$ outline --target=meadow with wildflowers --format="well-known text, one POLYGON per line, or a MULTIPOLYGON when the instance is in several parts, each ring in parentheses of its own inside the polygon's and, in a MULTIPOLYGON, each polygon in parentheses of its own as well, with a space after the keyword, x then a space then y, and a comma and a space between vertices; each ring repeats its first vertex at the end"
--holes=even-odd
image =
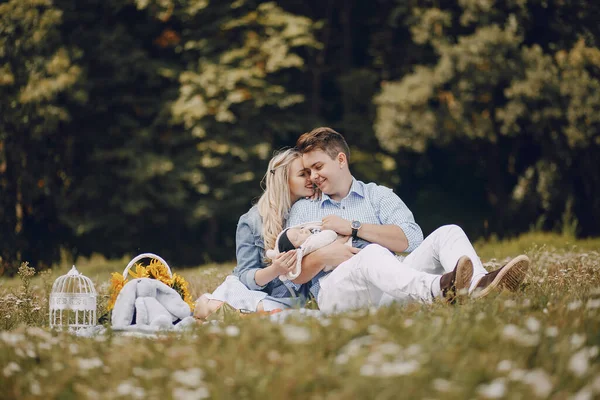
MULTIPOLYGON (((531 268, 519 294, 504 293, 456 306, 442 304, 398 306, 355 311, 334 316, 310 316, 299 312, 285 317, 223 315, 210 323, 200 324, 185 332, 159 334, 149 339, 109 331, 90 337, 81 337, 48 329, 48 295, 53 280, 67 271, 67 265, 39 274, 23 263, 16 279, 0 278, 0 397, 4 399, 160 399, 254 399, 287 398, 343 399, 355 398, 408 399, 524 398, 585 400, 600 397, 600 239, 576 240, 565 236, 531 233, 514 240, 477 243, 476 247, 487 268, 496 268, 509 257, 525 252, 532 260, 531 268)), ((107 308, 111 272, 123 268, 127 260, 92 259, 79 261, 77 268, 94 281, 98 291, 99 315, 107 308)), ((232 264, 176 269, 189 283, 193 298, 216 287, 231 270, 232 264)))

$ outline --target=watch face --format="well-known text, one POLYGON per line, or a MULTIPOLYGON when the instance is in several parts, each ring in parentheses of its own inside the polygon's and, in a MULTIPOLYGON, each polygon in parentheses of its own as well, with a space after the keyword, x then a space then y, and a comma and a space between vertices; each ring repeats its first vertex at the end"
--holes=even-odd
POLYGON ((351 226, 353 229, 357 229, 360 228, 361 224, 359 221, 352 221, 351 226))

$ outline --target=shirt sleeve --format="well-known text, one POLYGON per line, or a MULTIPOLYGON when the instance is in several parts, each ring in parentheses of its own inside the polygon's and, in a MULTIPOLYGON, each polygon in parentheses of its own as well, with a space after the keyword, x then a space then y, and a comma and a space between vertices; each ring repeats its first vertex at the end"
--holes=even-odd
POLYGON ((263 268, 263 262, 261 254, 261 249, 254 239, 254 235, 250 226, 247 221, 240 219, 236 232, 236 254, 237 264, 232 273, 239 278, 242 283, 252 290, 259 290, 263 289, 267 286, 258 286, 255 280, 255 275, 259 268, 263 268))
POLYGON ((403 201, 390 189, 379 185, 378 190, 378 199, 377 206, 379 207, 378 214, 382 225, 397 225, 402 229, 408 240, 408 248, 404 251, 411 252, 423 242, 423 234, 421 228, 415 221, 413 214, 403 201))

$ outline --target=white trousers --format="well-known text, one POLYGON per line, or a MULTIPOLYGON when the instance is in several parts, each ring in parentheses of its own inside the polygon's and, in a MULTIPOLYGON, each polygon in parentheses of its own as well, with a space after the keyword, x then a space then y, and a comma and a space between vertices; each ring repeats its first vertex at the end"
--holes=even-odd
POLYGON ((473 266, 473 277, 471 281, 470 292, 474 289, 481 277, 487 273, 481 261, 463 229, 456 225, 444 225, 427 236, 421 244, 403 260, 404 264, 416 270, 439 275, 450 272, 455 268, 458 261, 462 256, 467 256, 471 259, 473 266))
POLYGON ((371 244, 350 259, 340 265, 320 281, 320 289, 317 301, 321 310, 325 312, 332 312, 372 306, 379 306, 395 302, 405 303, 410 302, 430 302, 440 292, 439 283, 441 274, 452 271, 455 267, 459 258, 466 255, 473 261, 474 277, 471 284, 471 290, 486 272, 473 247, 463 230, 455 225, 447 225, 439 228, 426 238, 420 246, 402 261, 396 258, 390 251, 379 245, 371 244))

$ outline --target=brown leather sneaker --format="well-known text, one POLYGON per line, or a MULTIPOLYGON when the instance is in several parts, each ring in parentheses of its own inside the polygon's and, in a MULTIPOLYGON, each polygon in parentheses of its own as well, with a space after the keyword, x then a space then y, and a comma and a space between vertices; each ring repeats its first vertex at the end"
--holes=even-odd
POLYGON ((440 287, 442 292, 442 296, 449 304, 454 304, 459 296, 467 294, 473 274, 473 264, 469 257, 463 255, 458 261, 456 266, 453 271, 442 275, 440 281, 440 287))
POLYGON ((504 289, 515 291, 519 288, 521 283, 524 279, 528 270, 530 262, 529 258, 525 255, 519 255, 504 266, 483 276, 470 296, 476 298, 484 297, 496 289, 500 291, 504 289))

